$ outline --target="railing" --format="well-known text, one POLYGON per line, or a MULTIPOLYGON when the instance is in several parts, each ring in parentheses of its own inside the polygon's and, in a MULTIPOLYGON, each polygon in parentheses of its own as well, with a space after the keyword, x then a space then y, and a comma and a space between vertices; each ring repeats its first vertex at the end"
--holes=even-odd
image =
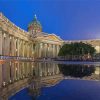
POLYGON ((1 60, 34 60, 34 58, 32 57, 28 57, 16 56, 2 56, 1 54, 0 59, 1 60))

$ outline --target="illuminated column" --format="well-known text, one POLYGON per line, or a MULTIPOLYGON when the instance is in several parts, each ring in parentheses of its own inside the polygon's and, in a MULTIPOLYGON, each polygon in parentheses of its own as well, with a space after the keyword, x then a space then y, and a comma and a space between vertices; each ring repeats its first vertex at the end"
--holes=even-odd
POLYGON ((57 45, 55 45, 55 57, 57 57, 57 45))
POLYGON ((19 52, 20 42, 18 41, 20 41, 18 37, 17 42, 17 56, 19 56, 19 52))
POLYGON ((48 56, 49 51, 49 45, 47 43, 47 58, 49 55, 48 56))
POLYGON ((51 50, 52 56, 53 59, 53 44, 51 44, 51 48, 52 52, 51 50))
POLYGON ((27 53, 26 48, 26 42, 24 42, 24 57, 26 57, 26 51, 27 53))
POLYGON ((45 57, 47 57, 47 44, 45 44, 44 51, 45 57))
POLYGON ((29 57, 33 56, 32 55, 32 46, 30 42, 29 47, 29 57))
POLYGON ((19 40, 19 56, 23 56, 21 55, 22 51, 22 46, 21 48, 22 44, 22 42, 23 41, 19 40))
POLYGON ((52 44, 50 44, 50 58, 52 58, 52 44))
POLYGON ((25 51, 24 45, 24 41, 22 41, 22 55, 24 58, 24 49, 25 51))
POLYGON ((17 38, 13 37, 13 47, 14 55, 12 56, 16 56, 16 39, 17 38))
POLYGON ((49 44, 49 57, 52 58, 52 44, 49 44))
POLYGON ((30 57, 31 51, 31 47, 30 49, 31 44, 29 42, 28 47, 28 53, 29 51, 28 57, 30 57))
POLYGON ((39 43, 37 43, 36 48, 37 46, 36 50, 37 54, 37 58, 39 58, 39 43))
POLYGON ((42 57, 44 57, 44 42, 42 45, 42 57))
POLYGON ((5 55, 5 54, 6 49, 5 51, 6 40, 5 42, 6 38, 6 34, 4 32, 2 38, 3 39, 2 44, 2 54, 5 55))
POLYGON ((9 55, 12 56, 12 38, 13 37, 9 36, 10 41, 9 44, 9 55))
POLYGON ((9 56, 9 47, 10 39, 8 34, 6 34, 5 41, 5 55, 8 56, 9 56))
POLYGON ((57 55, 58 57, 59 49, 59 45, 57 45, 57 55))
POLYGON ((12 56, 14 56, 15 52, 15 41, 13 36, 11 41, 12 43, 12 56))
POLYGON ((39 43, 38 46, 38 56, 40 59, 41 55, 41 43, 39 43))
POLYGON ((35 44, 32 43, 32 57, 36 56, 34 55, 35 53, 35 44))
POLYGON ((0 30, 0 55, 2 55, 2 51, 3 41, 3 37, 2 30, 0 30))
POLYGON ((18 41, 16 37, 15 40, 15 56, 18 56, 18 42, 16 41, 18 41))
POLYGON ((6 55, 6 40, 7 34, 4 33, 4 55, 6 55))
POLYGON ((21 45, 20 50, 20 54, 23 58, 23 51, 24 53, 23 48, 23 40, 21 40, 21 45))
POLYGON ((53 43, 53 59, 55 56, 55 45, 53 43))

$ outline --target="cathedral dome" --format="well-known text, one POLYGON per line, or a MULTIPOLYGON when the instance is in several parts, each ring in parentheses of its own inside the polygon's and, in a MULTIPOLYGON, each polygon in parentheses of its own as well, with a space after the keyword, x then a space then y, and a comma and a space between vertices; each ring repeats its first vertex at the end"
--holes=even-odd
POLYGON ((36 15, 35 15, 33 20, 28 26, 28 31, 38 32, 42 32, 42 27, 40 23, 37 19, 36 15))

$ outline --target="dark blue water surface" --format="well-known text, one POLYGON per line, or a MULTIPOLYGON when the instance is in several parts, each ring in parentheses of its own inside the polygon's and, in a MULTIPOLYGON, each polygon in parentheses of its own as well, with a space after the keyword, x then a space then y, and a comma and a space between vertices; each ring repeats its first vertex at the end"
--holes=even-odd
MULTIPOLYGON (((37 100, 100 100, 100 81, 90 81, 82 80, 66 79, 68 80, 63 80, 58 84, 54 86, 49 87, 45 87, 41 89, 41 95, 37 97, 37 100)), ((28 90, 26 89, 24 89, 9 99, 10 100, 34 100, 31 98, 33 97, 28 94, 28 90)))
POLYGON ((61 84, 57 84, 56 86, 46 88, 42 88, 42 92, 41 96, 38 97, 38 100, 100 100, 100 82, 98 81, 92 81, 76 80, 64 80, 59 83, 61 84))
POLYGON ((22 90, 17 93, 13 96, 8 99, 10 100, 33 100, 32 96, 30 95, 29 94, 28 89, 26 88, 22 90))

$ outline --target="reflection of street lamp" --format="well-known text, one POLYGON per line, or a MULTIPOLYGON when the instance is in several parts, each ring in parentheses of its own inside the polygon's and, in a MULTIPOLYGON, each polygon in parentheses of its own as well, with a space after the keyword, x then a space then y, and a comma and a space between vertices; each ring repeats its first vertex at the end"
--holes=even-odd
POLYGON ((100 59, 100 43, 99 45, 99 61, 100 59))

